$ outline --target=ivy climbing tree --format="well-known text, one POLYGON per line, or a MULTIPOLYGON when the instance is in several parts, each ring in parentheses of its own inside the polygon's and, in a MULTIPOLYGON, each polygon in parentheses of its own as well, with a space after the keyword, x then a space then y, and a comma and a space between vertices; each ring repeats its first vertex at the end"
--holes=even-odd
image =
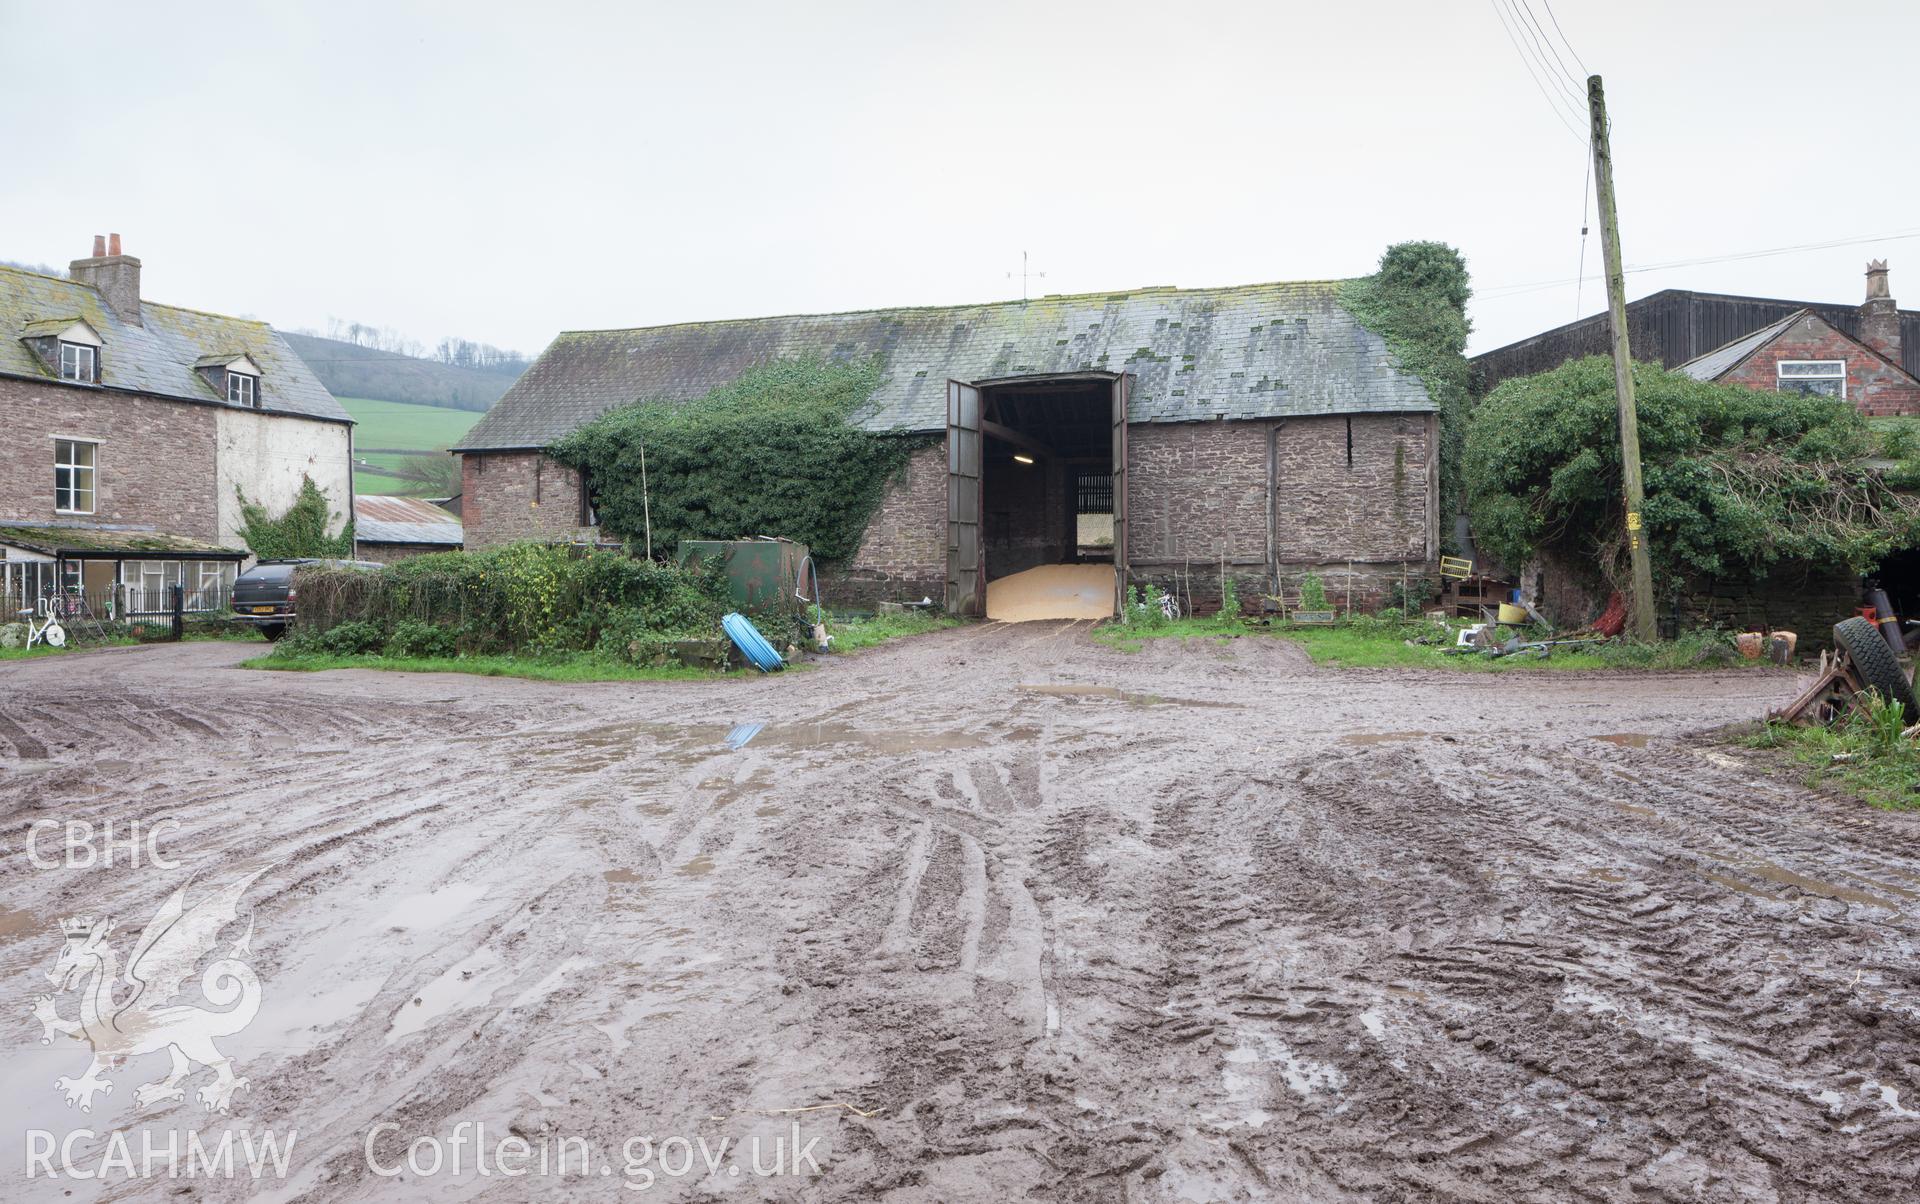
POLYGON ((260 559, 319 558, 335 559, 351 557, 353 550, 353 524, 347 523, 337 535, 327 535, 327 527, 338 514, 331 510, 325 496, 311 478, 303 476, 302 486, 294 502, 276 518, 263 505, 249 500, 243 491, 237 491, 241 505, 242 537, 250 550, 260 559))
POLYGON ((671 550, 680 540, 772 535, 803 541, 822 560, 839 560, 853 553, 890 480, 915 448, 928 445, 933 438, 863 430, 849 420, 870 398, 881 376, 878 362, 852 364, 803 359, 768 362, 696 399, 682 403, 647 401, 613 410, 576 431, 550 450, 562 462, 586 470, 603 528, 630 541, 638 540, 650 520, 653 548, 671 550))

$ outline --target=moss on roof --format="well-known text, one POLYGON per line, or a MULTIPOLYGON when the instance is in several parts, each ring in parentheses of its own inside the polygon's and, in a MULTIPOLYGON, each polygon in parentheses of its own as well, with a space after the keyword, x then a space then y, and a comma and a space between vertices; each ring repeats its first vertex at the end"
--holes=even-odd
POLYGON ((51 527, 10 525, 0 527, 0 544, 10 544, 45 555, 56 555, 64 553, 139 554, 172 553, 186 555, 245 557, 246 552, 186 537, 154 532, 135 532, 83 527, 51 527))

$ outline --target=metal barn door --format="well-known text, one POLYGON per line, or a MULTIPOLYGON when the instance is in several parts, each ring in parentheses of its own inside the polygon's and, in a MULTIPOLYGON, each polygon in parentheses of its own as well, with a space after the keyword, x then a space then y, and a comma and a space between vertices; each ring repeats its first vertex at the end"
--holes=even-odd
POLYGON ((1127 543, 1128 448, 1127 423, 1132 374, 1122 373, 1112 383, 1112 503, 1115 576, 1115 612, 1123 613, 1129 567, 1127 543))
POLYGON ((947 519, 948 535, 945 607, 950 615, 981 616, 984 612, 984 588, 980 533, 983 456, 980 390, 970 384, 948 380, 947 448, 948 460, 947 519))

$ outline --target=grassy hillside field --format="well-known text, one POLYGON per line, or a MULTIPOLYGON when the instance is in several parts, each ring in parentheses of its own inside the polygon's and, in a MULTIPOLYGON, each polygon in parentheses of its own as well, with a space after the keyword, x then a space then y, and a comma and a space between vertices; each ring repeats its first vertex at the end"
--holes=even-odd
POLYGON ((482 415, 478 412, 360 398, 340 397, 339 401, 357 423, 354 434, 356 460, 365 460, 374 467, 356 462, 354 473, 354 492, 369 494, 399 494, 424 492, 424 485, 378 471, 397 468, 408 451, 427 451, 456 444, 482 415))

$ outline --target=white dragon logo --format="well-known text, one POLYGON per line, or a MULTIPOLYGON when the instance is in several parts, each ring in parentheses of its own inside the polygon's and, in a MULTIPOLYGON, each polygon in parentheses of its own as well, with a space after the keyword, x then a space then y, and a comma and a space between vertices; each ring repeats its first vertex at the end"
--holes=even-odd
POLYGON ((264 869, 256 870, 186 907, 184 884, 163 903, 142 932, 129 959, 124 981, 118 978, 118 957, 106 940, 117 925, 110 919, 81 916, 61 921, 65 944, 57 964, 46 976, 60 994, 80 989, 78 1020, 65 1020, 57 1013, 54 995, 40 995, 31 1011, 43 1027, 42 1045, 61 1034, 90 1043, 94 1059, 79 1080, 61 1075, 54 1083, 69 1105, 90 1113, 95 1094, 111 1094, 114 1085, 104 1075, 129 1059, 165 1048, 171 1053, 171 1069, 165 1078, 137 1087, 134 1100, 140 1107, 183 1098, 182 1082, 197 1063, 215 1071, 216 1078, 196 1093, 207 1109, 226 1113, 235 1090, 248 1087, 248 1079, 235 1077, 230 1060, 215 1047, 213 1039, 237 1033, 255 1018, 261 1001, 260 984, 252 969, 238 957, 249 952, 253 920, 224 956, 207 967, 200 983, 206 1001, 224 1011, 173 1002, 200 959, 215 949, 221 930, 236 919, 238 899, 264 869), (114 997, 121 986, 131 989, 123 1000, 114 997))

